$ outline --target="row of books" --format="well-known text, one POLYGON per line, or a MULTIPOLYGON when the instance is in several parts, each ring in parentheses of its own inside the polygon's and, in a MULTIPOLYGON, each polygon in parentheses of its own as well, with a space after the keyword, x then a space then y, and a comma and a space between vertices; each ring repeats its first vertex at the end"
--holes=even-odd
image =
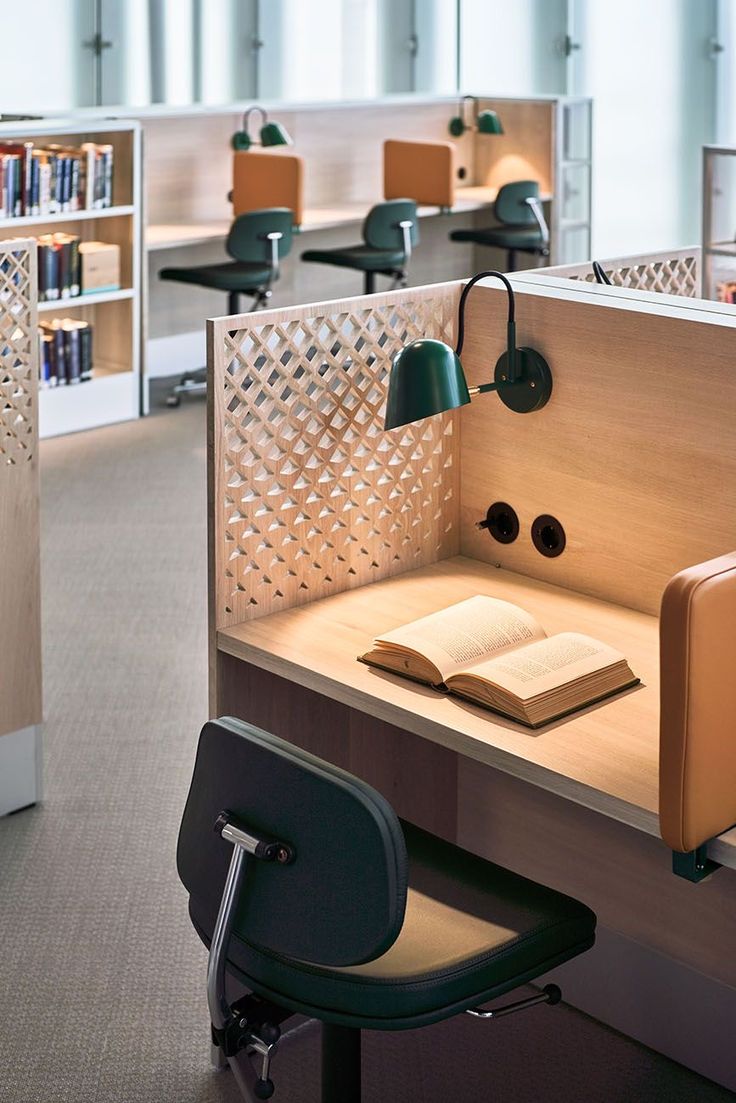
POLYGON ((112 205, 113 178, 113 145, 90 142, 82 143, 78 148, 52 144, 38 147, 31 141, 0 141, 0 217, 5 218, 55 214, 108 207, 112 205))
POLYGON ((728 281, 718 283, 717 288, 717 297, 718 301, 731 304, 736 303, 736 282, 732 281, 728 281))
POLYGON ((39 386, 45 388, 83 383, 92 379, 93 365, 93 330, 90 323, 69 318, 56 318, 40 325, 39 330, 39 386))

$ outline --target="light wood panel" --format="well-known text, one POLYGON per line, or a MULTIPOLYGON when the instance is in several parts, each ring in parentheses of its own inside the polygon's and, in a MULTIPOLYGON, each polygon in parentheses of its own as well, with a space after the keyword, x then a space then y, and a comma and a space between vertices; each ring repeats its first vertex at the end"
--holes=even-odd
POLYGON ((658 624, 655 618, 463 558, 453 558, 301 607, 227 628, 217 634, 218 649, 377 718, 583 804, 656 835, 658 828, 658 624), (535 731, 448 696, 355 662, 357 656, 368 650, 375 636, 479 592, 514 602, 534 614, 548 632, 578 629, 606 642, 625 653, 644 685, 535 731))
MULTIPOLYGON (((691 247, 603 260, 601 264, 612 285, 643 291, 694 298, 701 297, 701 248, 691 247)), ((591 260, 580 264, 561 265, 537 269, 532 273, 523 273, 522 279, 553 278, 579 280, 592 284, 597 283, 591 260)))
POLYGON ((698 886, 671 875, 671 853, 660 839, 645 836, 626 826, 493 770, 464 756, 458 763, 458 843, 472 851, 585 901, 596 912, 600 924, 724 983, 736 986, 736 964, 730 949, 736 942, 736 872, 726 868, 698 886))
MULTIPOLYGON (((493 395, 478 398, 461 412, 461 550, 474 558, 656 614, 665 584, 678 570, 736 549, 736 380, 733 368, 736 338, 732 317, 697 311, 658 313, 656 307, 614 297, 574 295, 567 298, 521 283, 517 306, 518 341, 539 349, 549 361, 555 383, 550 403, 530 416, 513 414, 493 395), (501 545, 475 526, 495 500, 509 503, 519 515, 521 533, 515 544, 501 545), (532 545, 529 526, 541 513, 556 516, 566 529, 567 547, 557 559, 543 558, 532 545)), ((487 380, 504 346, 507 300, 504 291, 482 285, 469 297, 464 364, 470 385, 487 380)))
POLYGON ((392 355, 408 341, 425 335, 451 339, 458 293, 457 285, 440 285, 430 289, 247 315, 208 323, 213 452, 211 474, 215 559, 211 566, 216 625, 223 626, 307 602, 442 558, 457 551, 457 471, 454 415, 445 415, 388 437, 383 430, 386 378, 392 355))
POLYGON ((496 110, 504 129, 503 135, 474 134, 475 152, 475 183, 496 189, 508 183, 521 180, 537 180, 542 193, 553 193, 555 189, 555 103, 551 101, 483 99, 479 103, 479 110, 496 110))
POLYGON ((32 240, 0 241, 0 736, 40 724, 42 717, 41 684, 39 490, 38 449, 38 371, 36 243, 32 240))

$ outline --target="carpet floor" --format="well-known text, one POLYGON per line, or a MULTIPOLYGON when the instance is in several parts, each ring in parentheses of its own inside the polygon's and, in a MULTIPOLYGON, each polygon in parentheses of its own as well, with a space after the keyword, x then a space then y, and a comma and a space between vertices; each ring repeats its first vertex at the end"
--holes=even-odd
MULTIPOLYGON (((46 800, 40 805, 0 820, 0 1102, 8 1103, 230 1103, 239 1099, 230 1073, 209 1070, 205 985, 206 956, 187 919, 186 899, 175 872, 175 844, 199 729, 206 716, 205 436, 203 402, 194 400, 171 412, 159 407, 145 420, 43 443, 41 450, 46 800)), ((464 1017, 419 1031, 365 1036, 364 1078, 366 1100, 399 1103, 628 1103, 719 1103, 735 1096, 562 1004, 487 1024, 464 1017)), ((273 1073, 278 1103, 314 1103, 319 1097, 318 1029, 309 1023, 288 1039, 277 1056, 273 1073)))

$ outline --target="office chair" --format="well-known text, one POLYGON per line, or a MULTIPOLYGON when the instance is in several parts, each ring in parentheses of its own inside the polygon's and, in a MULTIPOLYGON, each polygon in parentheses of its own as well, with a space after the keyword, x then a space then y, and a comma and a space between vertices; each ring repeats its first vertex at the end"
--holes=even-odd
MULTIPOLYGON (((596 917, 584 904, 484 860, 399 819, 385 798, 361 780, 266 732, 232 717, 204 725, 178 841, 177 872, 188 892, 190 918, 209 951, 207 994, 212 1026, 213 1064, 230 1066, 245 1098, 269 1099, 275 1089, 269 1073, 284 1021, 298 1012, 322 1021, 322 1103, 357 1103, 360 1099, 360 1050, 362 1029, 399 1030, 424 1026, 465 1012, 488 1020, 542 1002, 559 1003, 561 990, 550 984, 533 996, 488 1011, 479 1006, 541 975, 593 946, 596 917), (232 1004, 225 991, 228 973, 250 991, 232 1004)), ((463 1098, 462 1071, 458 1071, 458 1099, 463 1098)))
POLYGON ((301 257, 302 261, 321 263, 358 270, 364 273, 364 294, 372 294, 375 290, 375 278, 378 273, 393 278, 392 287, 406 287, 407 268, 413 249, 419 242, 416 202, 408 199, 392 199, 373 206, 364 221, 362 229, 363 243, 355 246, 321 250, 313 249, 305 251, 301 257))
MULTIPOLYGON (((253 310, 258 310, 266 305, 272 293, 272 285, 280 276, 280 262, 290 251, 292 243, 293 212, 287 208, 269 208, 241 214, 233 221, 226 240, 226 251, 233 259, 229 262, 187 267, 167 267, 159 271, 159 278, 220 290, 227 293, 227 314, 232 315, 240 313, 240 295, 247 295, 253 298, 253 310)), ((178 406, 182 394, 204 393, 206 389, 206 368, 184 374, 168 397, 167 405, 178 406)))
POLYGON ((493 246, 507 250, 507 272, 516 271, 517 252, 522 252, 543 257, 549 256, 549 232, 539 195, 539 184, 535 181, 520 181, 504 185, 499 189, 494 205, 494 215, 500 225, 479 229, 464 229, 451 232, 450 240, 460 242, 471 242, 481 245, 493 246))

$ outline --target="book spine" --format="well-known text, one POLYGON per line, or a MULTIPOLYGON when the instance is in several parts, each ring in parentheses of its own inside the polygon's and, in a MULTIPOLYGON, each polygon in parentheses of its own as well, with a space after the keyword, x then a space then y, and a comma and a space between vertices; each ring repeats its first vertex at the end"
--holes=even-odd
POLYGON ((81 381, 80 333, 77 323, 71 322, 63 324, 63 328, 67 373, 67 380, 70 385, 77 384, 81 381))
POLYGON ((23 214, 28 215, 32 214, 32 193, 33 155, 33 142, 25 142, 22 157, 21 209, 23 214))
POLYGON ((70 156, 70 211, 76 211, 80 209, 80 158, 77 156, 70 156))
POLYGON ((93 329, 90 323, 86 322, 81 324, 80 331, 80 354, 81 366, 80 379, 82 382, 91 380, 93 369, 93 329))
POLYGON ((48 213, 53 214, 59 213, 60 209, 59 160, 57 154, 53 153, 49 156, 50 174, 50 196, 49 209, 48 213))
POLYGON ((61 299, 65 299, 71 297, 71 251, 69 238, 65 237, 56 236, 56 241, 59 252, 59 290, 61 299))
POLYGON ((80 239, 76 236, 69 239, 69 245, 70 261, 69 265, 70 285, 70 295, 73 297, 79 296, 81 292, 81 260, 79 250, 80 239))
POLYGON ((41 388, 46 389, 56 385, 57 380, 52 368, 52 354, 53 338, 41 330, 39 332, 39 383, 41 388))

